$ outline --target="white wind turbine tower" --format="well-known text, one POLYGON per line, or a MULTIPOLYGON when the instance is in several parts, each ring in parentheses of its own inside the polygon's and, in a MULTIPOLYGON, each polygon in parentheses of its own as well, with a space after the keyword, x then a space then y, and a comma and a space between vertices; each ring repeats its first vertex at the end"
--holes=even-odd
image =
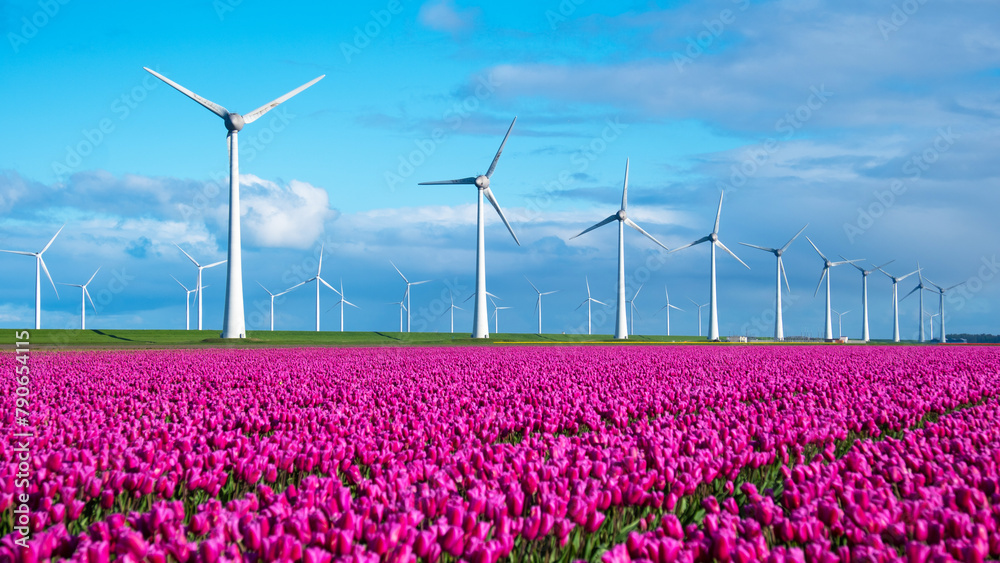
POLYGON ((494 308, 493 317, 495 322, 494 333, 499 333, 498 326, 498 311, 504 309, 510 309, 513 307, 507 306, 498 306, 495 301, 494 302, 491 298, 491 302, 494 308))
POLYGON ((541 311, 542 296, 552 294, 558 292, 558 290, 551 291, 547 292, 540 292, 534 284, 525 276, 526 281, 531 285, 538 295, 535 308, 538 314, 538 335, 542 334, 542 309, 541 311))
POLYGON ((708 303, 704 304, 699 304, 692 299, 688 299, 697 307, 698 311, 698 317, 699 337, 703 336, 702 335, 702 318, 700 314, 702 308, 708 306, 708 303))
MULTIPOLYGON (((720 197, 716 220, 712 232, 704 237, 684 246, 677 248, 674 252, 705 242, 711 242, 711 271, 710 275, 709 328, 708 340, 713 341, 719 340, 716 270, 716 247, 721 248, 750 270, 750 267, 738 257, 720 241, 718 235, 724 191, 720 197)), ((699 312, 699 323, 701 322, 699 312)))
POLYGON ((290 292, 300 286, 305 284, 307 282, 301 282, 279 293, 273 293, 264 286, 258 281, 258 285, 268 293, 270 297, 270 313, 269 317, 270 321, 270 331, 274 331, 274 299, 290 292))
POLYGON ((186 326, 185 330, 190 330, 190 309, 191 293, 194 293, 198 291, 197 288, 193 289, 189 289, 182 283, 176 278, 171 275, 170 277, 182 287, 186 292, 186 326))
POLYGON ((916 270, 900 277, 893 276, 880 268, 876 268, 892 280, 893 317, 893 342, 900 342, 899 319, 898 310, 899 312, 898 283, 908 277, 918 272, 918 270, 916 270))
POLYGON ((782 256, 791 244, 805 229, 808 224, 798 231, 782 248, 769 248, 740 242, 739 244, 771 253, 776 257, 777 264, 776 283, 776 314, 774 338, 777 341, 784 341, 782 313, 782 297, 781 282, 783 277, 784 279, 786 288, 790 291, 786 273, 783 264, 782 256))
POLYGON ((359 309, 361 308, 345 299, 344 295, 342 278, 340 284, 340 289, 339 293, 340 297, 340 301, 333 306, 340 305, 340 332, 344 332, 344 307, 346 304, 359 309))
MULTIPOLYGON (((892 260, 872 269, 867 270, 853 263, 850 264, 861 272, 863 282, 862 287, 863 326, 862 335, 862 341, 867 343, 870 339, 868 304, 868 275, 895 261, 892 260)), ((842 255, 841 256, 844 260, 848 260, 842 255)))
POLYGON ((901 299, 904 300, 910 295, 919 290, 919 309, 920 313, 918 314, 919 328, 918 332, 919 336, 919 342, 926 342, 923 318, 924 305, 923 292, 931 289, 924 285, 924 279, 918 262, 917 267, 918 265, 917 273, 919 281, 916 287, 901 299))
POLYGON ((617 303, 615 334, 615 339, 627 339, 625 287, 624 246, 624 226, 628 225, 643 234, 665 250, 669 250, 653 236, 644 230, 627 215, 627 195, 629 164, 628 158, 626 162, 621 208, 615 213, 571 238, 571 240, 614 221, 618 221, 618 270, 617 303))
POLYGON ((35 329, 41 329, 41 291, 40 274, 43 270, 50 281, 58 299, 58 291, 46 266, 42 257, 54 241, 65 225, 63 225, 41 251, 36 253, 23 251, 4 250, 0 250, 0 252, 23 255, 34 256, 36 260, 35 300, 35 329))
POLYGON ((297 285, 303 285, 316 280, 316 331, 320 332, 320 319, 321 315, 320 298, 320 284, 324 285, 339 295, 341 294, 325 280, 321 276, 323 253, 324 255, 324 245, 321 244, 321 250, 319 255, 317 275, 297 285))
POLYGON ((455 304, 452 291, 449 289, 450 304, 449 308, 450 314, 450 329, 451 333, 454 333, 454 309, 465 310, 455 304))
POLYGON ((400 328, 399 332, 403 333, 403 312, 408 310, 405 302, 408 294, 408 290, 399 302, 393 302, 387 303, 393 305, 399 305, 400 309, 400 328))
POLYGON ((484 226, 485 221, 483 199, 484 195, 493 206, 517 244, 521 245, 502 211, 496 198, 490 188, 490 179, 496 168, 498 160, 516 120, 515 116, 490 166, 484 175, 453 180, 422 182, 418 185, 444 185, 453 184, 474 185, 478 188, 477 221, 476 285, 473 321, 473 338, 489 338, 486 294, 485 249, 484 226))
MULTIPOLYGON (((934 287, 934 289, 939 295, 939 310, 938 314, 940 317, 940 343, 947 343, 945 330, 944 301, 945 293, 953 289, 966 283, 964 282, 945 288, 936 284, 925 278, 924 279, 927 283, 934 287)), ((932 318, 931 331, 931 338, 933 341, 933 320, 932 318)))
POLYGON ((628 301, 629 310, 630 314, 630 323, 629 332, 634 335, 634 318, 636 314, 636 308, 634 304, 634 300, 636 299, 644 284, 641 284, 635 293, 632 299, 628 301))
POLYGON ((842 317, 850 312, 850 310, 842 312, 838 312, 835 310, 832 312, 838 315, 838 338, 843 338, 842 329, 842 317))
POLYGON ((391 260, 391 264, 397 272, 402 278, 406 284, 406 291, 404 295, 406 302, 406 332, 410 332, 411 328, 410 315, 410 290, 411 286, 423 284, 427 283, 432 280, 426 280, 415 282, 410 282, 394 264, 391 260))
MULTIPOLYGON (((247 124, 251 123, 279 105, 322 79, 325 75, 320 76, 288 93, 244 115, 232 112, 192 92, 149 68, 144 69, 223 119, 228 132, 227 136, 230 165, 230 187, 228 249, 228 266, 222 338, 245 338, 245 322, 242 277, 238 145, 238 132, 247 124)), ((201 314, 200 307, 201 300, 199 291, 199 326, 201 314)))
POLYGON ((670 309, 672 308, 682 312, 684 310, 671 304, 670 305, 669 296, 666 285, 664 286, 665 292, 665 305, 659 310, 666 310, 666 335, 670 337, 670 309))
POLYGON ((177 248, 198 268, 196 288, 198 303, 198 319, 197 328, 199 331, 203 329, 203 315, 202 296, 204 287, 202 285, 202 271, 222 264, 226 262, 226 260, 219 261, 214 263, 203 266, 198 263, 195 259, 178 245, 174 243, 177 248))
POLYGON ((591 303, 595 302, 605 306, 608 305, 594 298, 592 298, 589 286, 589 280, 585 275, 585 280, 587 291, 587 299, 579 305, 576 309, 577 310, 585 304, 587 305, 588 317, 588 335, 592 335, 591 318, 591 303))
POLYGON ((101 268, 99 267, 85 284, 77 284, 59 283, 62 285, 81 288, 81 330, 86 330, 85 321, 86 316, 85 311, 85 304, 88 299, 91 303, 93 308, 97 312, 96 308, 87 288, 101 268))
POLYGON ((863 259, 847 260, 836 262, 830 261, 807 236, 807 239, 815 250, 824 261, 824 265, 820 280, 814 293, 814 297, 818 294, 818 290, 822 285, 825 277, 826 283, 825 327, 824 340, 833 340, 832 330, 831 285, 831 268, 845 264, 851 264, 863 259))
POLYGON ((929 337, 930 341, 934 342, 934 318, 940 315, 937 313, 933 313, 933 314, 928 311, 924 311, 924 315, 928 317, 929 321, 929 337))

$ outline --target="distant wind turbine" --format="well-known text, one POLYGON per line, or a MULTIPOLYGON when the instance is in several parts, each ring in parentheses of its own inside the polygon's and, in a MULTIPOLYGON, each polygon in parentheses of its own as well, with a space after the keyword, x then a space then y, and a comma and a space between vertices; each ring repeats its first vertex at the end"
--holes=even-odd
POLYGON ((615 335, 616 339, 627 339, 625 287, 624 244, 624 226, 628 225, 647 237, 665 250, 670 250, 650 234, 644 230, 627 215, 627 196, 629 165, 628 158, 626 162, 621 208, 615 213, 571 238, 576 238, 584 234, 614 221, 618 221, 618 271, 617 304, 615 335))
POLYGON ((692 299, 688 299, 697 307, 698 311, 698 317, 699 337, 703 336, 702 335, 702 318, 700 313, 702 308, 708 306, 708 303, 704 304, 699 304, 692 299))
POLYGON ((96 308, 87 288, 87 287, 92 281, 100 269, 100 266, 85 284, 77 284, 59 283, 62 285, 81 288, 81 330, 85 330, 86 311, 85 306, 86 301, 89 300, 96 313, 97 312, 96 308))
POLYGON ((58 291, 54 282, 46 266, 42 256, 48 249, 66 225, 63 225, 50 240, 41 251, 36 253, 32 252, 7 250, 0 250, 0 252, 30 256, 34 256, 36 260, 35 299, 35 329, 41 329, 41 290, 40 275, 41 271, 45 272, 55 292, 58 300, 58 291))
POLYGON ((538 314, 538 335, 542 334, 542 309, 541 311, 542 296, 552 294, 558 292, 558 290, 551 291, 547 292, 540 292, 534 284, 525 276, 525 278, 532 287, 536 292, 538 294, 535 308, 538 314))
MULTIPOLYGON (((251 123, 279 105, 322 79, 324 74, 288 93, 244 115, 233 112, 200 96, 147 67, 143 67, 147 71, 223 119, 228 132, 227 136, 230 162, 230 197, 228 243, 228 266, 222 338, 245 338, 245 323, 242 276, 238 147, 238 132, 247 124, 251 123)), ((201 329, 201 299, 199 290, 199 329, 201 329)))
MULTIPOLYGON (((934 289, 939 295, 939 310, 938 314, 940 317, 940 343, 947 343, 945 328, 944 301, 945 293, 953 289, 966 283, 965 281, 945 288, 936 284, 925 278, 924 279, 927 283, 934 287, 934 289)), ((933 341, 933 321, 932 319, 931 332, 931 338, 933 341)))
POLYGON ((589 280, 585 275, 585 280, 587 291, 587 299, 583 302, 576 308, 577 310, 585 304, 587 305, 588 319, 588 335, 592 335, 591 314, 591 303, 595 302, 605 306, 607 306, 606 304, 596 299, 591 296, 591 292, 589 286, 589 280))
POLYGON ((403 333, 403 319, 404 321, 403 312, 408 310, 406 304, 406 298, 408 294, 408 290, 399 302, 391 302, 387 304, 398 305, 400 308, 400 332, 403 333))
POLYGON ((675 309, 683 312, 683 310, 676 306, 671 304, 669 298, 669 294, 666 285, 664 286, 665 292, 665 305, 659 310, 666 310, 666 335, 669 336, 671 335, 670 326, 670 308, 675 309))
POLYGON ((634 319, 637 312, 637 308, 635 307, 634 302, 642 288, 644 284, 640 284, 639 288, 636 291, 631 300, 628 300, 628 303, 630 315, 630 323, 629 332, 634 335, 634 319))
POLYGON ((418 185, 442 185, 455 184, 474 185, 478 188, 477 250, 475 302, 473 320, 473 338, 489 338, 488 328, 485 261, 484 214, 483 198, 486 197, 493 206, 517 244, 520 244, 490 187, 490 179, 496 169, 497 163, 516 120, 515 116, 487 172, 483 175, 452 180, 423 182, 418 185))
MULTIPOLYGON (((674 252, 706 242, 711 242, 710 296, 709 307, 710 314, 709 319, 709 331, 708 340, 713 341, 719 340, 717 293, 716 270, 716 247, 720 248, 729 254, 742 264, 748 269, 751 268, 722 243, 718 235, 724 191, 721 195, 713 231, 704 237, 674 250, 674 252)), ((699 312, 699 324, 701 318, 699 312)))
POLYGON ((360 309, 358 306, 346 300, 344 296, 343 285, 342 278, 340 284, 340 292, 339 290, 340 300, 335 306, 340 305, 340 331, 343 332, 344 330, 344 306, 347 305, 360 309))
POLYGON ((450 304, 449 308, 450 314, 450 329, 451 333, 454 333, 454 309, 465 310, 455 304, 452 291, 449 289, 450 304))
POLYGON ((924 284, 924 280, 918 261, 917 268, 918 282, 917 286, 901 299, 904 300, 910 295, 919 291, 919 309, 920 313, 918 314, 919 328, 919 342, 925 342, 925 326, 923 321, 924 301, 924 291, 932 290, 924 284))
POLYGON ((832 312, 838 315, 838 338, 843 338, 842 329, 842 317, 850 312, 850 310, 842 312, 838 312, 835 310, 832 312))
POLYGON ((933 313, 933 314, 928 311, 924 311, 924 315, 928 316, 929 324, 929 337, 930 341, 934 342, 934 318, 939 316, 939 313, 933 313))
POLYGON ((198 270, 196 288, 198 303, 198 321, 197 325, 199 330, 203 330, 203 323, 202 290, 204 289, 202 285, 202 271, 222 264, 226 262, 226 260, 219 261, 214 263, 203 266, 198 263, 195 259, 178 245, 174 243, 177 248, 194 263, 198 270))
POLYGON ((818 293, 819 289, 822 285, 825 277, 826 283, 825 327, 824 340, 833 340, 832 331, 831 285, 831 268, 845 264, 852 264, 863 259, 847 260, 836 262, 830 261, 807 236, 807 239, 815 250, 824 261, 823 269, 816 289, 814 292, 814 298, 818 293))
POLYGON ((898 310, 899 312, 898 283, 911 275, 918 273, 918 269, 903 276, 896 277, 888 273, 880 267, 876 268, 892 280, 893 319, 893 342, 900 342, 899 317, 898 310))
POLYGON ((299 285, 303 285, 316 280, 316 331, 320 332, 320 319, 321 315, 320 298, 320 284, 324 285, 335 293, 340 294, 337 290, 321 277, 322 264, 325 244, 321 244, 321 250, 319 256, 317 274, 299 285))
POLYGON ((740 242, 739 244, 771 253, 776 257, 777 264, 776 283, 776 315, 774 337, 776 341, 784 341, 782 313, 782 295, 781 282, 783 277, 784 279, 786 288, 790 291, 786 273, 783 264, 782 257, 784 253, 795 239, 803 232, 808 224, 798 231, 782 248, 769 248, 740 242))
POLYGON ((279 293, 273 293, 264 286, 258 281, 258 285, 268 293, 270 297, 270 313, 269 317, 270 323, 270 331, 274 331, 274 299, 290 292, 300 286, 305 284, 307 282, 301 282, 279 293))
MULTIPOLYGON (((862 296, 863 320, 862 341, 867 343, 870 339, 868 304, 868 275, 895 261, 891 260, 883 264, 872 269, 867 270, 851 262, 852 266, 859 270, 862 276, 862 296)), ((848 260, 842 255, 841 256, 844 260, 848 260)))
POLYGON ((186 292, 186 326, 185 330, 190 330, 190 309, 191 293, 198 292, 197 287, 193 289, 189 289, 175 277, 171 275, 170 277, 182 287, 186 292))
POLYGON ((411 286, 423 284, 427 283, 432 280, 426 280, 415 282, 409 282, 408 280, 396 266, 390 261, 391 264, 404 281, 406 284, 406 291, 405 295, 407 316, 406 314, 406 332, 410 332, 411 328, 410 317, 410 290, 411 286))
POLYGON ((498 324, 498 311, 504 309, 510 309, 513 307, 507 306, 498 306, 494 300, 490 300, 494 307, 493 316, 495 323, 494 333, 499 333, 498 324))

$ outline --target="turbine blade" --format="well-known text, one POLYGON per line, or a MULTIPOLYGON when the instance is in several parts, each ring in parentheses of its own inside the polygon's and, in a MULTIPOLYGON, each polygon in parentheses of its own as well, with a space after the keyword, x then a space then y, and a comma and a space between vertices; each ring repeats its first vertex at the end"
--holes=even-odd
POLYGON ((644 285, 644 282, 642 285, 641 283, 639 287, 636 291, 634 295, 632 300, 634 301, 637 297, 644 285))
POLYGON ((596 229, 618 219, 618 215, 616 213, 599 222, 588 228, 576 235, 569 238, 571 240, 596 229))
POLYGON ((221 118, 226 118, 230 112, 225 108, 198 95, 158 73, 146 67, 142 67, 147 71, 198 103, 221 118))
POLYGON ((485 175, 488 178, 490 178, 496 169, 497 163, 504 148, 506 142, 513 127, 516 122, 517 117, 515 116, 489 168, 485 175))
POLYGON ((437 181, 423 182, 418 183, 418 185, 437 185, 460 184, 475 184, 476 177, 467 177, 467 178, 448 180, 437 181))
POLYGON ((849 260, 841 254, 838 255, 844 260, 841 262, 837 262, 832 265, 850 264, 851 265, 860 271, 865 272, 864 268, 861 267, 854 263, 859 260, 849 260))
POLYGON ((592 301, 602 305, 604 306, 608 306, 607 304, 596 299, 592 299, 592 301))
POLYGON ((346 300, 343 300, 343 303, 356 308, 360 309, 360 307, 346 300))
POLYGON ((959 283, 942 290, 942 293, 949 290, 953 289, 956 287, 966 284, 968 282, 961 282, 959 283))
POLYGON ((587 289, 588 296, 588 300, 590 298, 591 294, 589 286, 589 277, 587 276, 585 276, 585 281, 587 289))
POLYGON ((83 292, 88 301, 90 301, 90 302, 95 313, 96 315, 97 311, 96 306, 93 301, 86 287, 83 287, 83 292))
POLYGON ((526 280, 532 287, 536 292, 537 293, 541 294, 541 293, 533 283, 525 276, 524 276, 526 280))
POLYGON ((692 299, 689 298, 689 302, 690 301, 697 307, 701 307, 701 305, 700 305, 692 299))
POLYGON ((807 241, 811 244, 815 251, 825 260, 827 260, 826 256, 821 252, 818 248, 811 240, 807 235, 806 237, 807 241))
POLYGON ((96 276, 99 271, 101 267, 98 267, 98 268, 91 277, 84 285, 85 288, 90 283, 91 283, 96 276))
POLYGON ((315 278, 324 285, 339 295, 340 295, 339 291, 338 291, 332 286, 320 277, 315 278))
POLYGON ((561 290, 556 290, 552 291, 540 293, 540 295, 547 295, 556 293, 560 291, 561 290))
POLYGON ((747 243, 739 242, 738 244, 757 249, 765 251, 774 253, 778 249, 769 248, 755 245, 747 243))
POLYGON ((721 240, 717 240, 716 243, 717 245, 729 254, 736 259, 748 269, 751 268, 721 242, 721 240))
POLYGON ((627 225, 635 229, 647 237, 668 252, 669 252, 669 249, 650 234, 644 230, 630 218, 626 217, 624 221, 626 225, 627 225))
POLYGON ((520 246, 519 240, 517 238, 494 195, 489 187, 483 190, 485 195, 493 206, 517 244, 520 246))
POLYGON ((785 269, 783 263, 780 256, 778 258, 779 266, 780 270, 785 282, 787 290, 788 290, 790 294, 790 287, 785 269))
POLYGON ((45 272, 52 286, 56 293, 58 300, 58 291, 54 282, 41 255, 40 253, 37 258, 42 268, 45 272))
POLYGON ((815 291, 814 292, 814 297, 816 297, 820 288, 822 285, 822 283, 828 272, 828 268, 824 266, 819 283, 818 283, 815 291))
MULTIPOLYGON (((896 260, 891 260, 879 266, 876 266, 876 269, 881 269, 881 268, 890 264, 894 262, 896 260)), ((871 273, 875 270, 869 270, 866 272, 871 273)))
POLYGON ((629 164, 629 160, 627 157, 626 163, 624 181, 622 201, 621 208, 623 210, 627 210, 627 192, 628 184, 629 164))
POLYGON ((805 230, 808 225, 807 223, 803 228, 798 231, 781 249, 783 253, 797 237, 805 230))
POLYGON ((686 248, 694 246, 701 243, 711 241, 711 236, 706 236, 693 242, 683 246, 676 248, 669 252, 673 253, 686 248))
POLYGON ((668 305, 669 307, 674 309, 680 311, 684 312, 684 310, 674 305, 668 305))
POLYGON ((409 283, 405 276, 404 276, 398 268, 394 264, 390 259, 390 263, 399 274, 405 282, 409 285, 409 283))
POLYGON ((720 200, 718 208, 717 215, 713 231, 714 234, 718 234, 720 222, 722 205, 724 194, 724 190, 720 195, 720 200))
POLYGON ((896 279, 897 282, 902 280, 910 276, 919 272, 919 270, 914 270, 914 271, 907 274, 901 277, 897 278, 896 279))
POLYGON ((243 115, 244 122, 247 124, 251 123, 282 103, 323 79, 326 75, 322 75, 289 92, 265 105, 258 108, 249 113, 243 115))
POLYGON ((227 262, 227 260, 223 260, 204 266, 203 270, 204 269, 206 269, 220 265, 227 262))
POLYGON ((256 283, 270 295, 273 296, 277 296, 271 292, 262 284, 258 281, 256 283))
POLYGON ((178 280, 174 276, 170 275, 171 278, 176 282, 183 288, 187 291, 191 291, 178 280))
POLYGON ((423 281, 413 282, 409 284, 411 285, 418 285, 428 283, 434 280, 424 280, 423 281))
POLYGON ((912 290, 908 293, 902 298, 899 300, 902 301, 904 300, 910 295, 923 288, 919 285, 912 290))
POLYGON ((575 310, 579 310, 583 305, 587 304, 590 300, 591 299, 587 299, 583 301, 575 310))
POLYGON ((0 252, 3 252, 15 254, 31 256, 35 256, 35 253, 22 251, 6 250, 0 250, 0 252))
POLYGON ((197 266, 195 267, 201 267, 199 263, 189 254, 185 251, 180 246, 175 243, 173 244, 186 256, 197 266))
POLYGON ((65 225, 65 223, 56 233, 39 253, 39 254, 43 254, 51 245, 59 234, 63 229, 64 229, 65 225))

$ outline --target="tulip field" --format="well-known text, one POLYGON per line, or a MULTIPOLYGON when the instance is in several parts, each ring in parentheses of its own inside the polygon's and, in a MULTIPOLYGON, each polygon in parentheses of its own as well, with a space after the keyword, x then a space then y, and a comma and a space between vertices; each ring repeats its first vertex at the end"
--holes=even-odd
MULTIPOLYGON (((0 562, 66 561, 246 561, 486 563, 509 562, 835 561, 979 561, 1000 559, 1000 348, 929 346, 632 346, 494 347, 38 352, 31 357, 30 462, 27 548, 17 545, 18 468, 13 400, 9 400, 0 427, 0 562)), ((14 397, 13 375, 0 378, 4 398, 14 397)), ((14 374, 14 354, 3 355, 4 373, 14 374)))

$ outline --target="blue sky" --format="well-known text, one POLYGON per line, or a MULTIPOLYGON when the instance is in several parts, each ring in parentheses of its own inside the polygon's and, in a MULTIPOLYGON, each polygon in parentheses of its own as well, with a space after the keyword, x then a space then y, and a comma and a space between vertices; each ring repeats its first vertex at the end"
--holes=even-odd
MULTIPOLYGON (((828 255, 867 259, 901 275, 921 265, 929 279, 943 285, 969 282, 946 302, 948 332, 1000 332, 998 128, 1000 121, 1000 24, 990 1, 835 2, 831 1, 598 2, 590 0, 477 4, 455 0, 285 4, 229 0, 136 4, 17 1, 0 4, 0 86, 5 106, 0 154, 0 249, 39 251, 64 222, 67 227, 44 256, 56 282, 81 283, 102 266, 90 288, 100 310, 87 312, 89 328, 181 328, 184 292, 169 276, 193 286, 196 271, 173 243, 207 263, 225 258, 227 216, 225 130, 219 119, 141 70, 146 65, 232 111, 247 112, 323 73, 327 78, 240 132, 247 328, 266 328, 268 299, 255 281, 277 292, 310 275, 323 243, 325 277, 362 308, 346 311, 347 330, 396 330, 403 287, 390 259, 411 279, 434 280, 413 289, 413 329, 446 331, 449 288, 460 302, 473 290, 476 192, 470 187, 418 186, 416 182, 474 175, 485 171, 510 121, 518 117, 491 186, 522 242, 518 248, 491 209, 487 214, 487 288, 502 298, 501 332, 534 332, 534 293, 524 276, 545 292, 545 332, 579 332, 586 324, 584 276, 588 276, 595 297, 613 304, 617 240, 613 227, 567 239, 618 209, 625 158, 631 158, 629 215, 671 249, 709 232, 721 189, 726 191, 720 238, 753 268, 749 271, 726 255, 718 258, 721 333, 772 332, 774 258, 737 242, 779 247, 800 228, 828 255)), ((697 319, 688 299, 707 302, 708 249, 701 246, 666 256, 634 230, 625 234, 629 296, 643 283, 635 332, 663 333, 663 286, 686 312, 672 315, 673 333, 697 333, 697 319)), ((820 334, 825 302, 813 294, 823 263, 802 237, 784 258, 793 292, 785 297, 785 334, 820 334)), ((33 324, 33 262, 28 257, 0 254, 0 327, 33 324)), ((860 336, 860 275, 848 266, 833 270, 833 308, 844 311, 845 335, 860 336)), ((78 327, 79 290, 60 286, 59 300, 47 282, 43 290, 43 328, 78 327)), ((277 301, 276 329, 314 328, 314 290, 307 287, 277 301)), ((891 336, 891 283, 878 273, 868 287, 873 338, 891 336)), ((205 272, 205 327, 221 328, 225 270, 205 272)), ((903 336, 916 336, 918 308, 914 295, 902 303, 903 336)), ((323 289, 323 329, 339 326, 335 294, 323 289)), ((613 309, 595 315, 595 332, 613 332, 613 309)), ((455 316, 459 332, 471 327, 470 301, 455 316)), ((926 295, 925 309, 936 313, 936 298, 926 295)))

